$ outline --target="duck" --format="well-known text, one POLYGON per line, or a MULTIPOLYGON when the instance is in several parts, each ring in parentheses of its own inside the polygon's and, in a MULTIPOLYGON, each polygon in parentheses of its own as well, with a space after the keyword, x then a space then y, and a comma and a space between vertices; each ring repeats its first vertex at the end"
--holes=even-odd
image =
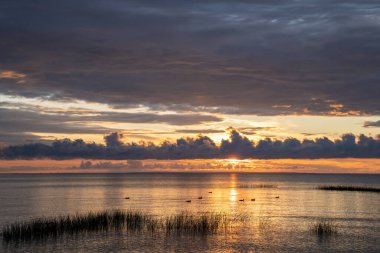
POLYGON ((130 197, 125 197, 125 199, 130 199, 130 197))
POLYGON ((280 197, 278 196, 274 197, 278 199, 280 197))
POLYGON ((244 201, 244 199, 239 199, 239 201, 244 201))
POLYGON ((251 201, 255 201, 255 198, 252 198, 251 201))
POLYGON ((189 203, 192 201, 190 200, 188 200, 185 202, 189 203))
POLYGON ((198 199, 202 199, 204 197, 201 196, 199 197, 198 198, 198 199))
POLYGON ((212 192, 213 191, 208 192, 211 194, 212 192))

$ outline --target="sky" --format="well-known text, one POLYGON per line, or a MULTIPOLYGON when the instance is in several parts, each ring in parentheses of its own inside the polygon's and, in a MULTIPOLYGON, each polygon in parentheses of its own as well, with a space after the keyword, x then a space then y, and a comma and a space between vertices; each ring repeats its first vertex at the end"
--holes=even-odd
POLYGON ((78 159, 60 160, 51 160, 47 159, 39 160, 11 160, 6 163, 0 163, 0 173, 86 173, 134 173, 138 172, 149 173, 153 172, 158 173, 178 172, 195 173, 206 173, 215 172, 234 173, 245 172, 268 173, 327 173, 342 174, 351 173, 349 174, 364 173, 379 174, 380 159, 361 159, 345 158, 343 159, 316 159, 312 160, 308 159, 273 159, 269 160, 257 159, 217 159, 161 160, 125 160, 121 161, 109 160, 82 160, 78 159), (370 168, 367 164, 371 164, 370 168))
MULTIPOLYGON (((305 139, 328 138, 333 142, 349 132, 358 139, 360 134, 379 141, 380 127, 380 5, 379 1, 303 0, 195 0, 191 1, 179 0, 89 0, 45 1, 13 0, 1 2, 0 17, 0 145, 4 147, 37 143, 50 144, 54 141, 66 138, 79 139, 107 146, 107 136, 117 133, 119 144, 144 141, 159 145, 166 141, 175 142, 183 137, 207 136, 216 145, 221 145, 223 139, 231 138, 233 130, 256 144, 265 137, 284 141, 288 138, 305 139)), ((371 153, 363 157, 380 157, 376 144, 371 153)), ((341 151, 337 152, 337 157, 341 157, 341 151)), ((95 158, 108 158, 103 155, 95 158)))

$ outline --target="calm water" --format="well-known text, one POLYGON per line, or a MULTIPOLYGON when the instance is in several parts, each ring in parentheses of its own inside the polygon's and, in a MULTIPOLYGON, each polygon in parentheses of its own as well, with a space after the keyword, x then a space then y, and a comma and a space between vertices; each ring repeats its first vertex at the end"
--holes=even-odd
POLYGON ((121 233, 92 233, 75 238, 70 237, 16 245, 3 243, 0 248, 2 252, 229 252, 380 252, 380 194, 359 192, 334 192, 315 190, 316 186, 326 184, 364 185, 380 187, 380 175, 275 174, 221 173, 157 173, 151 174, 68 174, 36 175, 0 175, 0 226, 19 220, 42 216, 52 216, 108 209, 134 209, 161 216, 187 211, 199 213, 211 211, 222 212, 235 219, 229 230, 215 235, 201 236, 185 235, 179 236, 121 233), (312 224, 321 220, 328 220, 337 224, 339 234, 330 238, 319 239, 309 231, 312 224), (263 184, 272 186, 272 188, 258 188, 263 184), (198 196, 203 196, 203 200, 198 200, 198 196), (251 202, 250 198, 255 198, 256 202, 251 202), (246 199, 242 203, 239 199, 246 199), (192 202, 186 203, 189 198, 192 202), (123 199, 128 196, 129 200, 123 199))

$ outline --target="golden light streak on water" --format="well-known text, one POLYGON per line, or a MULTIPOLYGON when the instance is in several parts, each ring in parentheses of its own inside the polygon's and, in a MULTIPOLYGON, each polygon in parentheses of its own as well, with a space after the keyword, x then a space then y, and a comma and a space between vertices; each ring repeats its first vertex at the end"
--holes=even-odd
POLYGON ((237 197, 238 193, 237 191, 236 174, 231 174, 230 177, 230 190, 229 195, 230 205, 232 206, 236 205, 237 197))

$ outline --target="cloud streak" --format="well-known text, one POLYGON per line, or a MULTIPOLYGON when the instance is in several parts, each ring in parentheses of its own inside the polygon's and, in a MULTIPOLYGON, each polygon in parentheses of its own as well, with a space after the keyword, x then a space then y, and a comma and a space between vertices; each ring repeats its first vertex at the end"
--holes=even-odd
POLYGON ((121 130, 117 128, 112 129, 101 125, 105 123, 122 124, 166 124, 176 126, 194 125, 211 122, 219 122, 223 119, 218 116, 195 113, 187 114, 170 114, 148 113, 138 112, 134 113, 120 112, 108 112, 92 110, 61 110, 29 106, 20 104, 0 103, 0 142, 11 143, 21 143, 27 140, 39 140, 38 136, 32 134, 35 133, 49 133, 53 134, 57 133, 68 134, 102 134, 114 130, 121 130))
POLYGON ((363 127, 369 128, 370 127, 380 127, 380 120, 376 121, 368 121, 364 123, 363 127))

